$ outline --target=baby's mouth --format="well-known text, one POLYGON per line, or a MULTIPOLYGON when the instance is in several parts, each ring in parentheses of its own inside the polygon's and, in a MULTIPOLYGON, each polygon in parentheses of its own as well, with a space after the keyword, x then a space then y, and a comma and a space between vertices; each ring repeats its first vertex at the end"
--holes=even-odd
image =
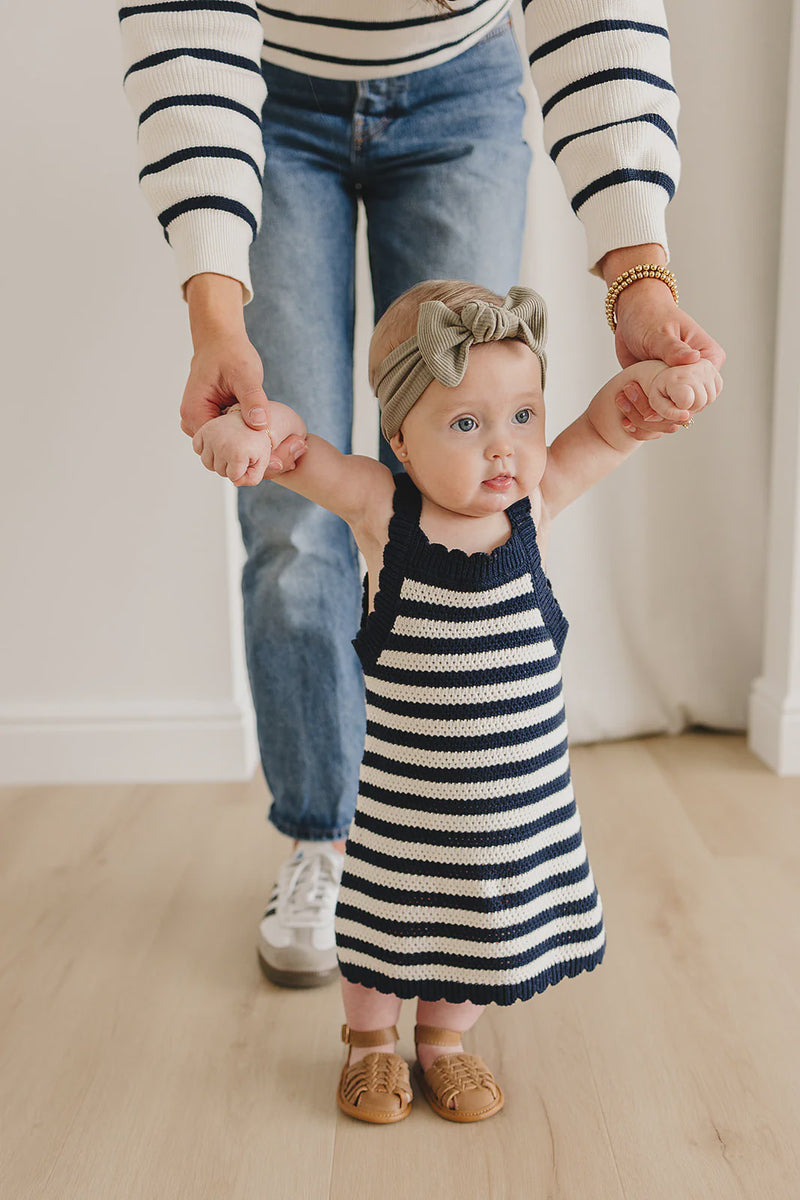
POLYGON ((514 481, 514 476, 510 474, 500 474, 483 481, 483 485, 489 489, 495 491, 504 491, 511 487, 514 481))

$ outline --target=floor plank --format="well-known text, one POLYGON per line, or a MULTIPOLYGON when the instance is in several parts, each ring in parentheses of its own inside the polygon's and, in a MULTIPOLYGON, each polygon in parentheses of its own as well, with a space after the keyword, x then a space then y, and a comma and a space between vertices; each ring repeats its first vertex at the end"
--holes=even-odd
MULTIPOLYGON (((336 987, 293 992, 266 984, 256 963, 253 932, 287 842, 263 824, 263 784, 0 789, 0 1195, 20 1200, 229 1200, 307 1200, 456 1195, 463 1200, 517 1200, 522 1196, 578 1200, 797 1200, 800 1175, 800 979, 797 911, 800 898, 800 780, 779 780, 752 757, 739 736, 695 734, 579 748, 572 753, 575 782, 589 853, 607 914, 608 952, 601 968, 510 1009, 489 1009, 467 1043, 491 1063, 506 1090, 507 1109, 493 1120, 472 1127, 443 1123, 418 1099, 408 1122, 383 1129, 360 1124, 337 1112, 333 1094, 344 1052, 337 1036, 342 1017, 336 987)), ((412 1057, 413 1005, 406 1004, 401 1021, 401 1051, 412 1057)))

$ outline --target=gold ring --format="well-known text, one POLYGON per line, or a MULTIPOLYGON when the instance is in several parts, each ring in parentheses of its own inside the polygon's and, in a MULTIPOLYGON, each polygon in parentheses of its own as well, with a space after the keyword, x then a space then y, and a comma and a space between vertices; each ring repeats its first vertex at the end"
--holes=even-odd
POLYGON ((694 423, 693 417, 692 419, 691 417, 690 420, 682 425, 681 428, 685 429, 689 429, 694 423))

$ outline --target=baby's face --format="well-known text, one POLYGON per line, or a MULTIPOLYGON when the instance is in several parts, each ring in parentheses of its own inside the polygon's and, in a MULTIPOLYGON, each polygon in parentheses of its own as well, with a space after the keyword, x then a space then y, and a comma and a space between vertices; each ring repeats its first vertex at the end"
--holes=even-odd
POLYGON ((484 516, 505 509, 516 500, 533 493, 541 481, 546 461, 545 420, 540 361, 523 342, 508 340, 472 346, 466 373, 460 385, 452 389, 434 381, 415 404, 391 444, 420 491, 441 507, 463 515, 484 516))

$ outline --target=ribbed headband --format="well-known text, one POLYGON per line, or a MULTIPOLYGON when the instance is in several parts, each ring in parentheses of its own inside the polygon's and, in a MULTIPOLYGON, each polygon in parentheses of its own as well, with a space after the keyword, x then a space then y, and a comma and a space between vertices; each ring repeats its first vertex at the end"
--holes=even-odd
POLYGON ((383 359, 376 369, 376 392, 381 410, 381 427, 387 441, 398 431, 405 417, 430 383, 436 380, 446 387, 456 387, 463 380, 467 366, 470 347, 474 344, 510 339, 524 341, 541 362, 543 387, 546 370, 546 353, 547 315, 543 298, 532 289, 514 286, 500 306, 483 301, 468 301, 458 314, 438 299, 420 304, 416 334, 404 342, 383 359))

